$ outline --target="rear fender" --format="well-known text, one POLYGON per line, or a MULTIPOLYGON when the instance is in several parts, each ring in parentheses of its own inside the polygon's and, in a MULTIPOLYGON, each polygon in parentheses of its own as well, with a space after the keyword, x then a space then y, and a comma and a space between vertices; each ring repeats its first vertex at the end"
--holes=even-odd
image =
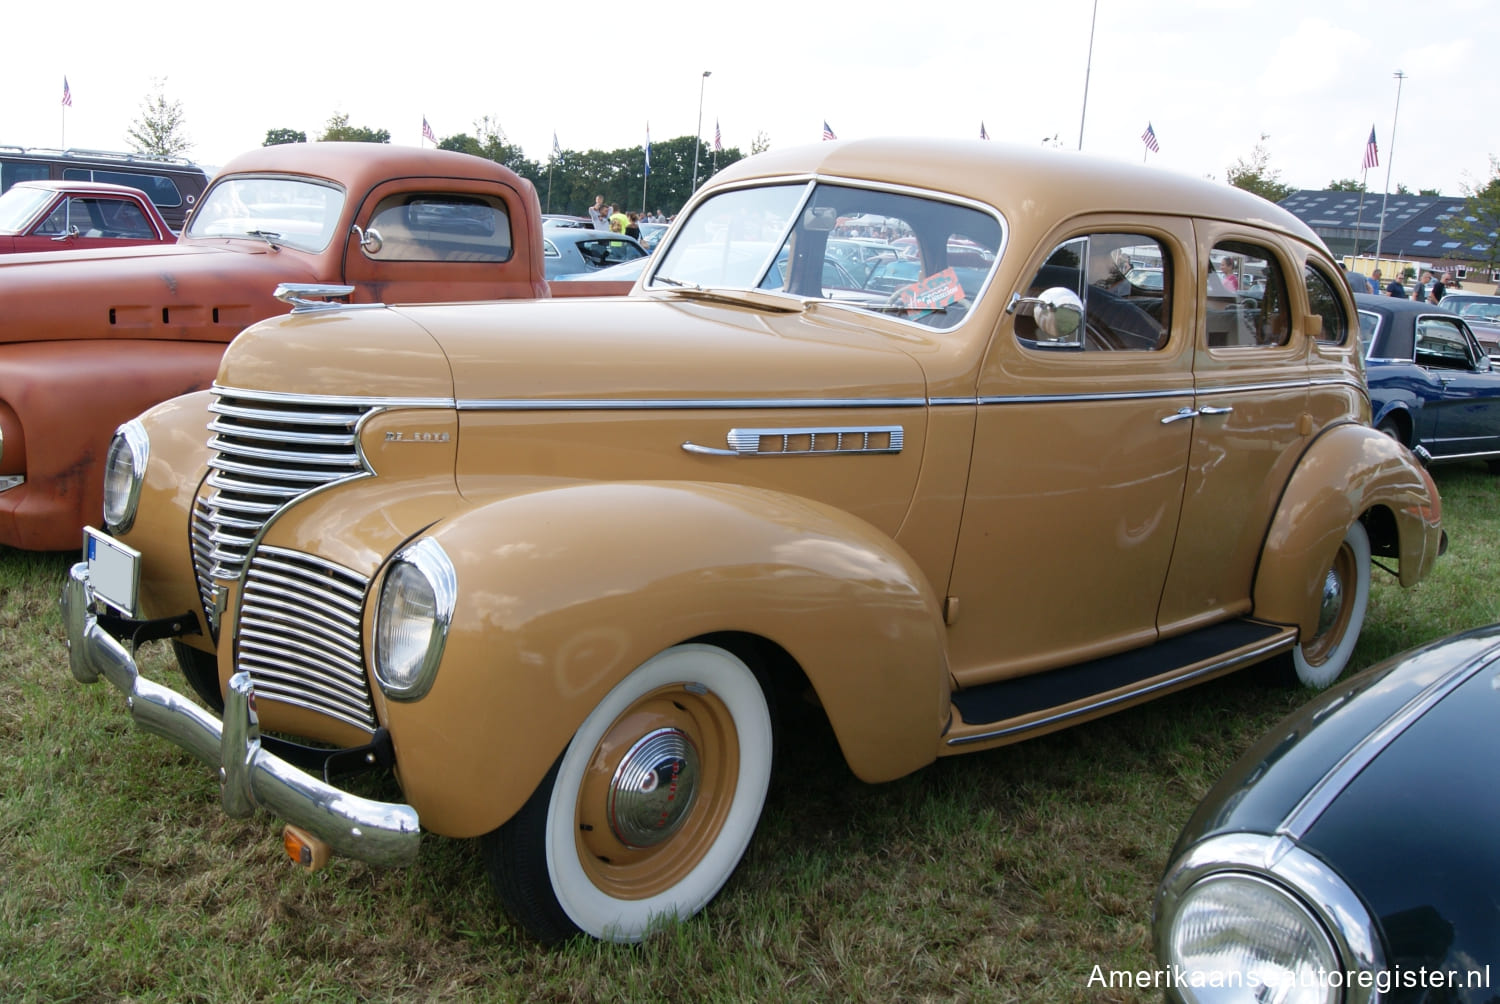
POLYGON ((1434 482, 1410 452, 1391 438, 1366 426, 1345 423, 1331 428, 1314 441, 1299 461, 1283 495, 1265 542, 1254 588, 1254 616, 1272 623, 1296 624, 1305 638, 1315 633, 1324 579, 1347 529, 1354 520, 1367 516, 1373 549, 1398 556, 1400 583, 1409 587, 1425 576, 1441 551, 1441 503, 1434 482))
POLYGON ((529 796, 582 721, 612 687, 648 658, 678 642, 718 632, 742 632, 772 640, 795 659, 813 685, 854 774, 870 782, 898 777, 932 761, 948 710, 948 681, 939 606, 917 567, 890 539, 868 524, 828 506, 759 489, 680 482, 580 484, 508 497, 445 520, 429 532, 456 565, 458 603, 440 665, 429 693, 413 702, 384 702, 406 792, 428 827, 454 837, 485 833, 507 820, 529 796))

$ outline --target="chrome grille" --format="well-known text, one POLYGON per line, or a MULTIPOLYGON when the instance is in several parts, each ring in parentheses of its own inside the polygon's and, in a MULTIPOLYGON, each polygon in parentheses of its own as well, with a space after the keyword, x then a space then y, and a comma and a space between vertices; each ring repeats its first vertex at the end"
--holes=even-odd
POLYGON ((249 672, 261 697, 304 708, 373 732, 377 723, 362 658, 361 611, 368 580, 344 567, 306 554, 272 546, 257 547, 247 571, 237 627, 237 669, 249 672))
POLYGON ((356 426, 372 406, 366 403, 261 395, 217 388, 209 408, 214 417, 209 423, 211 456, 205 494, 195 505, 193 535, 201 595, 212 596, 212 579, 235 580, 242 573, 255 537, 278 510, 296 498, 323 485, 367 472, 357 450, 356 426))

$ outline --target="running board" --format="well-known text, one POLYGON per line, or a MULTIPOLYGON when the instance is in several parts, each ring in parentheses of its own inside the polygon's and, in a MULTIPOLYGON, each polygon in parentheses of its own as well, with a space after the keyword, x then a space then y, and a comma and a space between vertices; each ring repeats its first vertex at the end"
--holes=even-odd
POLYGON ((1295 647, 1297 628, 1272 625, 1236 619, 1113 656, 1045 672, 998 681, 953 693, 953 722, 943 740, 951 753, 978 744, 998 746, 1054 730, 1084 718, 1097 717, 1253 663, 1295 647))

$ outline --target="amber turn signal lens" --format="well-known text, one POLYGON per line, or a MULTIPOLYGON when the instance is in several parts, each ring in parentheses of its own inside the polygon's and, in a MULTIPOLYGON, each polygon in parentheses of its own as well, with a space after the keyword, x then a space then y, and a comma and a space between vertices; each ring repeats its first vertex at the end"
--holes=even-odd
POLYGON ((332 856, 331 847, 325 842, 295 826, 287 825, 283 832, 283 841, 285 850, 293 863, 310 871, 315 871, 322 868, 332 856))

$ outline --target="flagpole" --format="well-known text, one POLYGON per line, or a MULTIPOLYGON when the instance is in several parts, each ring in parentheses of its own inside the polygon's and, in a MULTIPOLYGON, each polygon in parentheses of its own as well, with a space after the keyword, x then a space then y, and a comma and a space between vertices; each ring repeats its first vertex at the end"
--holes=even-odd
POLYGON ((1091 71, 1092 52, 1097 14, 1098 0, 1094 0, 1086 67, 1085 82, 1080 120, 1080 125, 1078 145, 1078 151, 1082 150, 1087 101, 1091 71))
POLYGON ((1394 75, 1398 82, 1398 88, 1393 116, 1393 124, 1387 156, 1388 171, 1383 195, 1380 222, 1380 230, 1377 238, 1376 263, 1378 267, 1382 249, 1384 228, 1386 217, 1386 209, 1390 185, 1391 169, 1394 158, 1394 144, 1397 122, 1399 115, 1399 104, 1402 85, 1405 76, 1404 72, 1397 70, 1394 75))

